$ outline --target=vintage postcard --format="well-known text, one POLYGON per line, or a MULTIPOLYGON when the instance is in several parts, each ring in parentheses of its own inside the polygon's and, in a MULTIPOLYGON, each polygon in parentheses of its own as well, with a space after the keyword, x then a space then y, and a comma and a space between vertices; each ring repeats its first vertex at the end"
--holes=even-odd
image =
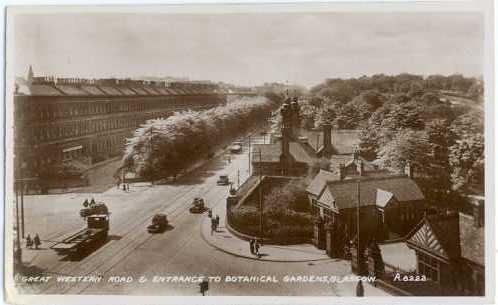
POLYGON ((369 3, 205 5, 7 7, 6 108, 5 284, 6 302, 15 304, 317 304, 369 302, 373 296, 384 304, 407 299, 427 304, 432 300, 482 304, 494 299, 494 253, 493 148, 493 84, 492 1, 449 1, 434 3, 369 3))

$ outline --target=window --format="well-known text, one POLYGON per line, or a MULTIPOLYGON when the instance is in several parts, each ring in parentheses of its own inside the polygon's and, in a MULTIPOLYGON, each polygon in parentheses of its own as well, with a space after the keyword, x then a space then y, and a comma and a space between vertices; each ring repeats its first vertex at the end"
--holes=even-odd
POLYGON ((426 277, 434 281, 439 282, 439 261, 432 257, 423 253, 419 252, 418 253, 418 272, 422 274, 426 275, 426 277))
POLYGON ((384 210, 383 210, 379 208, 377 210, 378 224, 384 224, 385 222, 385 217, 384 210))

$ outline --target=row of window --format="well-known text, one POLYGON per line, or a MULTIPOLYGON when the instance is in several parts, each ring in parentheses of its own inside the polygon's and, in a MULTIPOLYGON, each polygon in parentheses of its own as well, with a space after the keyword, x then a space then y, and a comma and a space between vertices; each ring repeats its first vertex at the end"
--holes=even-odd
MULTIPOLYGON (((67 160, 77 158, 87 158, 91 155, 100 154, 104 154, 113 155, 117 153, 121 152, 124 145, 124 140, 126 136, 122 134, 119 134, 106 137, 99 141, 92 143, 91 147, 87 147, 84 144, 82 149, 64 153, 60 150, 62 160, 67 160)), ((40 155, 36 158, 29 161, 33 163, 28 163, 28 168, 32 168, 36 171, 38 169, 42 167, 49 166, 53 164, 57 161, 57 157, 55 153, 52 155, 40 155)))
POLYGON ((99 132, 125 128, 135 128, 146 120, 155 117, 168 115, 168 111, 163 113, 151 114, 146 116, 134 117, 127 117, 107 119, 89 120, 82 121, 61 125, 51 126, 41 129, 34 130, 32 135, 35 142, 40 142, 49 141, 71 137, 83 136, 99 132))
POLYGON ((140 112, 149 111, 166 107, 185 107, 196 106, 201 102, 208 102, 205 97, 165 97, 160 100, 144 101, 140 102, 134 101, 119 102, 115 101, 95 102, 56 103, 38 104, 33 106, 29 100, 24 103, 24 107, 15 113, 20 120, 26 119, 33 120, 50 120, 62 118, 69 118, 79 116, 105 114, 125 112, 140 112))
POLYGON ((418 273, 426 275, 427 278, 437 282, 439 282, 440 266, 439 261, 432 257, 423 253, 419 252, 417 253, 418 263, 418 273))

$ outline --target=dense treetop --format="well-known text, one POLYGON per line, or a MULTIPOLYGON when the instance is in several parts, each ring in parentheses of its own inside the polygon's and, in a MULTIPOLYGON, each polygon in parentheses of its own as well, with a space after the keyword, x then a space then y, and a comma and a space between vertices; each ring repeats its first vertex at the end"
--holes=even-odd
POLYGON ((408 164, 415 169, 416 177, 430 199, 437 201, 445 200, 452 192, 466 193, 483 187, 484 160, 483 81, 479 78, 468 78, 461 75, 434 75, 423 77, 418 75, 404 74, 393 76, 379 74, 374 76, 346 79, 329 79, 311 89, 301 111, 303 128, 316 128, 327 122, 332 124, 336 129, 361 129, 361 138, 360 149, 363 156, 383 167, 395 170, 408 164))

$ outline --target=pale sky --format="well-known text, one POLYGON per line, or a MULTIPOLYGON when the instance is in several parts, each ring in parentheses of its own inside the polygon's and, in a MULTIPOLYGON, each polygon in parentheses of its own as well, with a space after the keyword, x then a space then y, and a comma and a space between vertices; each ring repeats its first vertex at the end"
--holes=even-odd
POLYGON ((142 13, 138 14, 94 14, 20 15, 16 17, 13 42, 15 50, 14 66, 16 75, 25 76, 29 65, 33 65, 35 75, 53 75, 61 77, 125 77, 158 76, 187 77, 191 79, 221 81, 244 85, 251 85, 274 81, 294 83, 309 86, 315 85, 327 78, 342 77, 357 77, 361 75, 411 73, 426 75, 459 73, 469 76, 481 76, 483 67, 483 27, 481 15, 466 13, 327 13, 295 13, 184 15, 142 13))

